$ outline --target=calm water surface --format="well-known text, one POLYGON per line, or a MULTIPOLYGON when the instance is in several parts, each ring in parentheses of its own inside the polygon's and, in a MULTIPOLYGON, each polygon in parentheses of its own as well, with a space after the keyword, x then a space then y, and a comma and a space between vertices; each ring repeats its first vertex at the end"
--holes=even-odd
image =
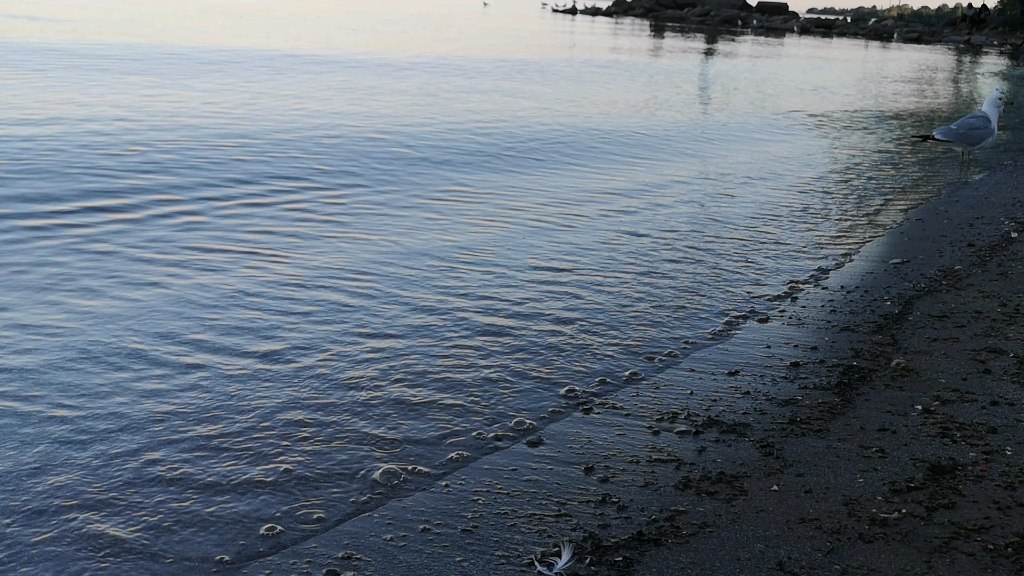
MULTIPOLYGON (((423 4, 400 16, 341 6, 313 19, 313 2, 301 2, 286 16, 260 4, 190 3, 192 13, 154 12, 154 2, 70 2, 12 3, 0 17, 0 516, 0 571, 45 574, 159 574, 211 568, 220 553, 244 561, 292 545, 505 445, 472 435, 507 430, 512 419, 526 417, 542 427, 560 417, 562 387, 610 376, 614 390, 626 369, 660 370, 642 357, 710 342, 709 334, 733 311, 772 309, 765 297, 822 267, 834 267, 948 182, 957 169, 955 152, 909 143, 905 138, 975 109, 995 84, 1020 85, 1020 76, 997 55, 970 55, 934 48, 806 38, 732 38, 652 31, 645 23, 551 16, 530 2, 423 4), (372 476, 389 463, 403 468, 405 481, 387 488, 372 476), (286 528, 284 537, 261 541, 257 530, 270 521, 286 528), (470 454, 461 462, 445 461, 456 450, 470 454)), ((1019 153, 1021 123, 1011 108, 999 148, 977 155, 983 169, 1019 153)))

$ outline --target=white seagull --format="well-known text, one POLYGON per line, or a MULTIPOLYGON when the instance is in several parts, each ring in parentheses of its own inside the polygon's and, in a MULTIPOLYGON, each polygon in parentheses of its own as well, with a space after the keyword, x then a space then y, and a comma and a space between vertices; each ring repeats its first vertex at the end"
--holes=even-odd
POLYGON ((961 170, 963 170, 965 154, 967 164, 966 168, 969 172, 971 152, 978 149, 990 146, 994 143, 998 132, 998 120, 1003 111, 1006 104, 1013 104, 1005 96, 1003 87, 997 86, 986 99, 982 109, 963 117, 952 124, 937 128, 930 134, 918 135, 914 136, 924 141, 937 141, 951 143, 953 147, 961 152, 961 170))

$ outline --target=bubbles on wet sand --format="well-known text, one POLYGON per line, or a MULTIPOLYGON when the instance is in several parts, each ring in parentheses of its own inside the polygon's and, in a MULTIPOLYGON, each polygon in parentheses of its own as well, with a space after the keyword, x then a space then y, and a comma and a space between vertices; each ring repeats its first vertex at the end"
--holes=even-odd
POLYGON ((472 455, 468 452, 462 451, 457 451, 448 455, 445 459, 446 462, 453 463, 457 463, 467 459, 472 455))
POLYGON ((513 420, 509 425, 512 429, 520 432, 527 431, 534 429, 537 425, 532 421, 525 418, 519 417, 513 420))
POLYGON ((262 537, 268 538, 275 537, 281 534, 285 531, 283 527, 275 524, 266 524, 260 529, 259 534, 262 537))
POLYGON ((603 386, 612 384, 612 382, 609 378, 605 377, 598 377, 595 381, 595 385, 599 386, 603 386))
POLYGON ((400 483, 405 480, 406 476, 404 472, 399 467, 392 465, 385 465, 379 469, 373 474, 372 479, 378 483, 387 486, 392 486, 400 483))
POLYGON ((475 439, 479 440, 483 440, 488 438, 488 433, 481 430, 479 430, 472 433, 472 437, 475 439))
POLYGON ((388 464, 381 467, 372 475, 372 479, 376 482, 384 486, 390 487, 402 483, 411 475, 429 475, 434 472, 427 467, 416 465, 402 465, 388 464))
POLYGON ((735 326, 740 325, 747 321, 750 317, 748 313, 738 312, 732 314, 722 323, 728 326, 735 326))
POLYGON ((370 441, 370 445, 375 452, 382 454, 391 454, 399 451, 404 447, 404 443, 402 439, 394 436, 380 435, 375 435, 370 441))
POLYGON ((428 475, 432 473, 432 470, 423 466, 415 465, 411 465, 404 468, 409 474, 418 475, 428 475))
POLYGON ((220 555, 215 558, 215 562, 221 564, 228 564, 231 562, 231 558, 229 556, 225 555, 220 555))
POLYGON ((682 356, 681 355, 678 351, 674 350, 667 350, 667 351, 663 353, 663 356, 667 358, 679 358, 682 356))
POLYGON ((578 398, 582 396, 583 390, 579 387, 574 385, 564 386, 559 395, 566 398, 578 398))
POLYGON ((624 379, 628 382, 634 382, 642 380, 645 378, 644 374, 638 370, 634 369, 631 369, 624 374, 624 379))
POLYGON ((710 340, 715 340, 727 337, 732 335, 735 332, 729 328, 728 325, 723 325, 710 330, 707 333, 707 338, 710 340))

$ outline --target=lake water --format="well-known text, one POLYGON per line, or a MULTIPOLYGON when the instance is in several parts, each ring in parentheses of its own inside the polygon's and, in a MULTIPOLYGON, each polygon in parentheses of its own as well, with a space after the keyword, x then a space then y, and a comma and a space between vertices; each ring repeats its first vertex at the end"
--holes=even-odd
MULTIPOLYGON (((321 10, 316 3, 186 2, 8 2, 0 10, 0 281, 0 573, 167 574, 207 572, 221 553, 241 562, 269 554, 257 531, 271 521, 287 529, 275 546, 295 544, 509 444, 473 437, 508 430, 513 418, 528 418, 542 428, 573 409, 560 390, 608 376, 606 391, 619 389, 628 368, 656 374, 679 361, 649 362, 655 355, 712 345, 731 312, 773 309, 767 298, 820 269, 833 268, 956 177, 957 153, 906 139, 977 108, 993 86, 1024 84, 1005 58, 948 49, 811 38, 716 37, 652 29, 646 22, 554 16, 532 1, 399 2, 377 7, 345 1, 321 10), (391 463, 407 476, 399 486, 384 487, 373 475, 391 463)), ((1010 107, 998 147, 975 156, 980 171, 1019 153, 1021 120, 1010 107)))

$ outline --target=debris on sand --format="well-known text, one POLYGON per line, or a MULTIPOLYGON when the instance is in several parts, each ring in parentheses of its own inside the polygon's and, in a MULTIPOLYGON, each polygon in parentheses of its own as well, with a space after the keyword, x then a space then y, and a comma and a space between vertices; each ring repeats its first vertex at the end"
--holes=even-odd
POLYGON ((560 557, 551 557, 544 559, 540 559, 539 555, 535 555, 532 559, 537 571, 548 576, 554 576, 562 573, 570 565, 574 562, 572 558, 574 546, 570 543, 564 541, 559 544, 561 555, 560 557))

